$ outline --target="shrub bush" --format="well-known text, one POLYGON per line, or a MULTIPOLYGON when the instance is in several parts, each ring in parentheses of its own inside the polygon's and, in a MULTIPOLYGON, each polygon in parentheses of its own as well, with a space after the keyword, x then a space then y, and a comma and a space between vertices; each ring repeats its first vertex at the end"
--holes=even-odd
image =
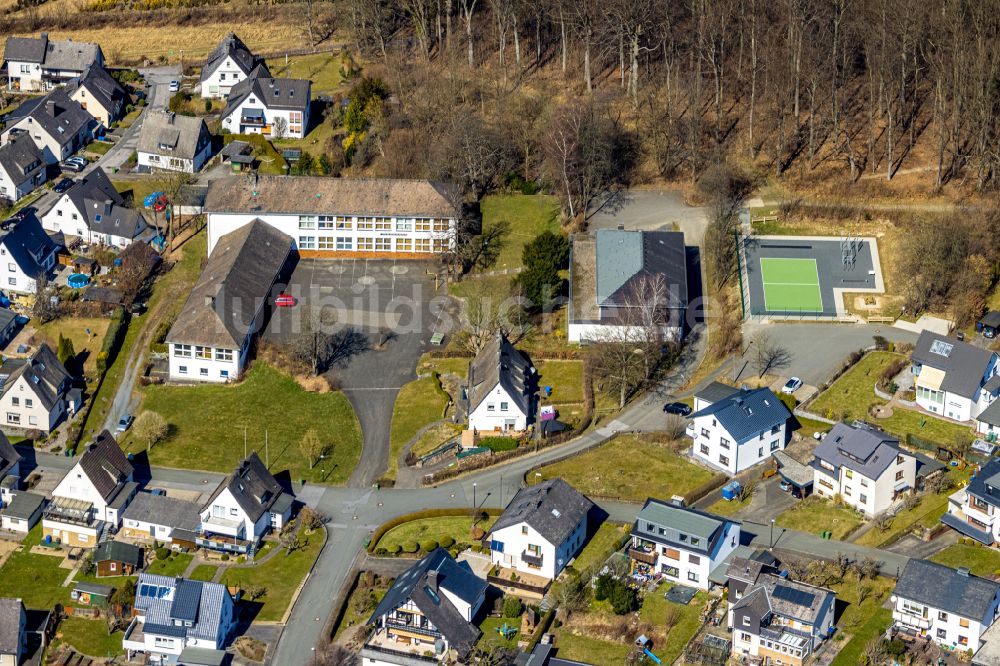
POLYGON ((509 437, 484 437, 479 442, 479 446, 488 448, 495 452, 516 450, 518 444, 517 440, 509 437))
POLYGON ((387 549, 389 555, 395 556, 400 554, 402 550, 402 546, 399 544, 394 544, 387 549))
POLYGON ((155 550, 155 555, 156 559, 162 561, 168 559, 170 556, 170 550, 165 547, 160 547, 155 550))
POLYGON ((447 549, 452 547, 455 543, 455 539, 449 536, 445 536, 439 540, 439 545, 442 547, 447 549))
POLYGON ((523 612, 523 605, 520 599, 514 596, 509 595, 504 598, 502 613, 504 618, 516 618, 521 616, 523 612))
MULTIPOLYGON (((403 515, 382 524, 373 534, 368 546, 368 551, 373 552, 378 543, 388 531, 402 524, 427 518, 462 516, 469 516, 468 509, 455 509, 429 509, 415 512, 403 515)), ((483 513, 489 516, 494 516, 499 515, 499 511, 495 510, 486 510, 483 513)))
POLYGON ((404 553, 411 554, 418 552, 420 545, 416 542, 411 542, 413 541, 402 544, 402 550, 404 553))
POLYGON ((230 560, 230 556, 229 555, 224 553, 221 557, 221 561, 225 561, 226 562, 230 560))
POLYGON ((437 549, 438 547, 438 542, 434 540, 425 540, 420 543, 420 547, 424 552, 429 553, 437 549))
POLYGON ((380 557, 384 557, 388 555, 388 550, 383 547, 376 547, 374 551, 374 555, 380 557))

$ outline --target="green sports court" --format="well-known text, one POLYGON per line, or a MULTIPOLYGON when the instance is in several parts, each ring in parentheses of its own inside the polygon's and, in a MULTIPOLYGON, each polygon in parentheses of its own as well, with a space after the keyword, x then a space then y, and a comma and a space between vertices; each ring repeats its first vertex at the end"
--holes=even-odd
POLYGON ((774 312, 811 312, 820 313, 824 310, 817 264, 815 258, 793 258, 761 257, 759 263, 766 310, 774 312))

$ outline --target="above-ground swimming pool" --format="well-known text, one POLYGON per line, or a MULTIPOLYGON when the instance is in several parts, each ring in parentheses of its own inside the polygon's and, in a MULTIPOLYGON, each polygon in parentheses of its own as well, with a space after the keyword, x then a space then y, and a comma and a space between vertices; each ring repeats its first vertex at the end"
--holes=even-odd
POLYGON ((69 286, 76 289, 80 289, 86 286, 90 282, 90 277, 85 274, 79 273, 74 273, 68 276, 67 281, 69 286))

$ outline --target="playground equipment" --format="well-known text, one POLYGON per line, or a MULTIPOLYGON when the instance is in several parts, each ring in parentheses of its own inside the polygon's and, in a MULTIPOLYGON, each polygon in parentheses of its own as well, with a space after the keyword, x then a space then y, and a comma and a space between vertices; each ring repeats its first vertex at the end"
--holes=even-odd
POLYGON ((517 633, 518 629, 515 627, 511 626, 504 622, 504 624, 496 628, 497 632, 506 640, 508 640, 517 633))

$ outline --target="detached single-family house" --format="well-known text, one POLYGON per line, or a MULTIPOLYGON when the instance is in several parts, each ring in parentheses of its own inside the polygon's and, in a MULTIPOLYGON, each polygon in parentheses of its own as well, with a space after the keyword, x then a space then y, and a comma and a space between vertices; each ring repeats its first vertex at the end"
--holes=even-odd
POLYGON ((294 500, 290 494, 286 493, 265 466, 256 453, 252 452, 236 469, 221 482, 207 502, 201 507, 201 520, 197 546, 210 549, 243 553, 252 553, 264 535, 271 531, 280 531, 290 518, 294 500))
POLYGON ((259 71, 265 76, 270 76, 264 61, 253 54, 234 32, 230 32, 209 55, 201 71, 200 88, 202 98, 227 98, 232 88, 238 83, 247 79, 255 69, 260 68, 259 71))
POLYGON ((125 206, 126 202, 113 185, 103 169, 96 168, 84 177, 75 181, 48 209, 41 213, 42 226, 46 230, 80 238, 88 243, 108 246, 112 248, 121 249, 136 241, 152 236, 152 230, 139 210, 125 206))
POLYGON ((139 136, 137 150, 138 164, 153 169, 194 173, 200 170, 211 155, 212 139, 206 124, 202 118, 177 115, 169 111, 146 112, 139 136))
POLYGON ((292 238, 259 220, 227 234, 212 251, 202 272, 166 337, 169 348, 169 375, 171 380, 223 382, 238 378, 244 370, 256 335, 266 323, 275 294, 273 289, 289 268, 292 251, 292 238))
POLYGON ((47 165, 55 164, 69 157, 84 147, 93 137, 93 131, 98 123, 79 103, 71 99, 63 89, 58 89, 49 93, 32 108, 27 114, 8 125, 0 135, 0 144, 5 144, 20 135, 29 135, 42 154, 47 165))
POLYGON ((753 657, 759 663, 801 666, 834 631, 836 596, 832 590, 792 580, 771 566, 758 566, 745 560, 734 560, 726 571, 729 575, 729 623, 733 633, 732 657, 753 657))
POLYGON ((896 627, 911 634, 926 638, 954 650, 965 652, 979 650, 982 635, 995 621, 1000 613, 1000 583, 973 575, 965 568, 956 569, 922 559, 912 558, 907 563, 898 579, 891 599, 893 603, 893 617, 896 627))
POLYGON ((568 339, 573 342, 597 341, 607 338, 640 342, 651 336, 651 328, 662 341, 680 341, 684 334, 688 297, 686 252, 683 232, 631 231, 620 229, 600 229, 593 235, 575 235, 572 242, 570 283, 572 289, 568 319, 568 339))
POLYGON ((24 606, 20 598, 0 598, 0 666, 20 666, 22 658, 27 650, 26 613, 24 606))
POLYGON ((536 406, 534 396, 537 383, 535 369, 521 352, 514 348, 504 334, 498 331, 495 337, 476 356, 469 366, 468 400, 469 429, 483 433, 495 431, 523 432, 534 419, 536 406))
POLYGON ((44 496, 26 491, 19 491, 14 495, 12 500, 4 505, 3 509, 0 509, 0 525, 3 529, 26 534, 36 525, 41 518, 46 500, 44 496))
POLYGON ((93 561, 96 567, 96 577, 130 576, 135 574, 144 567, 144 556, 142 548, 133 544, 117 541, 105 541, 97 544, 93 554, 93 561))
POLYGON ((108 128, 115 122, 125 115, 125 110, 129 100, 129 93, 100 65, 88 66, 81 76, 70 81, 66 87, 66 93, 94 118, 101 127, 108 128))
POLYGON ((474 621, 485 599, 487 583, 475 575, 466 563, 457 563, 445 549, 438 548, 397 577, 367 622, 375 628, 360 651, 364 666, 407 666, 426 661, 464 663, 481 633, 474 621))
POLYGON ((226 106, 221 115, 221 127, 237 134, 260 134, 273 138, 302 138, 308 133, 311 90, 311 82, 306 79, 272 78, 266 69, 258 66, 247 78, 239 82, 230 89, 226 106))
POLYGON ((4 434, 0 431, 0 507, 6 507, 18 492, 20 487, 21 469, 21 462, 22 458, 4 434))
POLYGON ((141 492, 136 495, 122 515, 122 534, 125 538, 146 540, 192 550, 196 548, 195 542, 200 524, 200 505, 194 502, 152 493, 141 492))
POLYGON ((43 514, 43 536, 72 547, 95 547, 108 529, 119 525, 122 513, 139 488, 133 480, 133 467, 111 434, 103 430, 94 442, 88 445, 76 464, 52 491, 52 499, 43 514))
POLYGON ((714 381, 709 384, 695 393, 693 404, 693 411, 697 412, 715 403, 723 400, 740 392, 739 388, 727 385, 717 381, 714 381))
POLYGON ((898 439, 871 427, 853 427, 838 422, 814 450, 814 491, 819 495, 830 499, 840 496, 844 503, 871 517, 890 509, 899 495, 912 491, 916 486, 916 457, 900 448, 898 439))
POLYGON ((18 318, 17 314, 10 310, 5 308, 0 308, 0 350, 4 349, 9 342, 14 338, 19 329, 18 318))
POLYGON ((0 198, 12 204, 16 202, 46 181, 46 172, 44 156, 30 136, 23 134, 15 137, 0 147, 0 198))
POLYGON ((956 491, 949 497, 948 512, 942 516, 941 521, 964 535, 972 538, 986 545, 995 546, 1000 540, 1000 459, 993 459, 981 468, 979 472, 972 477, 967 486, 956 491))
POLYGON ((80 407, 80 392, 72 390, 72 377, 48 345, 42 343, 32 356, 26 359, 8 358, 0 366, 0 410, 3 414, 3 423, 8 427, 49 432, 58 425, 65 416, 75 413, 80 407))
POLYGON ((490 544, 492 564, 500 566, 500 578, 510 578, 510 573, 527 574, 544 580, 543 586, 555 579, 582 548, 588 536, 588 516, 594 504, 561 478, 553 478, 543 483, 520 489, 494 524, 488 536, 490 544))
POLYGON ((6 42, 4 53, 4 60, 7 68, 9 89, 25 92, 33 92, 47 90, 63 85, 82 74, 91 66, 104 67, 104 57, 99 45, 95 43, 81 42, 70 40, 50 40, 47 33, 42 32, 39 37, 9 37, 6 42))
POLYGON ((138 653, 144 653, 152 663, 176 663, 177 657, 184 649, 193 647, 217 650, 224 648, 237 620, 234 603, 226 587, 220 584, 142 573, 137 579, 132 621, 122 638, 122 645, 130 660, 138 653))
POLYGON ((939 415, 961 422, 975 419, 995 401, 1000 393, 1000 377, 997 366, 998 356, 991 351, 925 330, 918 338, 911 356, 911 371, 914 377, 917 404, 924 409, 939 415))
POLYGON ((769 459, 774 452, 783 450, 790 438, 793 418, 785 404, 767 387, 750 390, 737 390, 703 407, 689 416, 692 422, 688 429, 693 439, 693 452, 695 456, 713 466, 733 475, 769 459))
POLYGON ((55 267, 59 247, 43 229, 38 219, 30 214, 25 216, 5 232, 0 233, 0 274, 5 274, 6 279, 0 286, 4 291, 22 294, 35 294, 37 290, 37 281, 41 275, 49 275, 55 267))
POLYGON ((741 523, 684 506, 680 501, 665 501, 649 498, 638 515, 631 531, 632 543, 628 553, 634 569, 652 575, 660 575, 673 582, 706 590, 711 587, 710 574, 740 545, 741 523))

